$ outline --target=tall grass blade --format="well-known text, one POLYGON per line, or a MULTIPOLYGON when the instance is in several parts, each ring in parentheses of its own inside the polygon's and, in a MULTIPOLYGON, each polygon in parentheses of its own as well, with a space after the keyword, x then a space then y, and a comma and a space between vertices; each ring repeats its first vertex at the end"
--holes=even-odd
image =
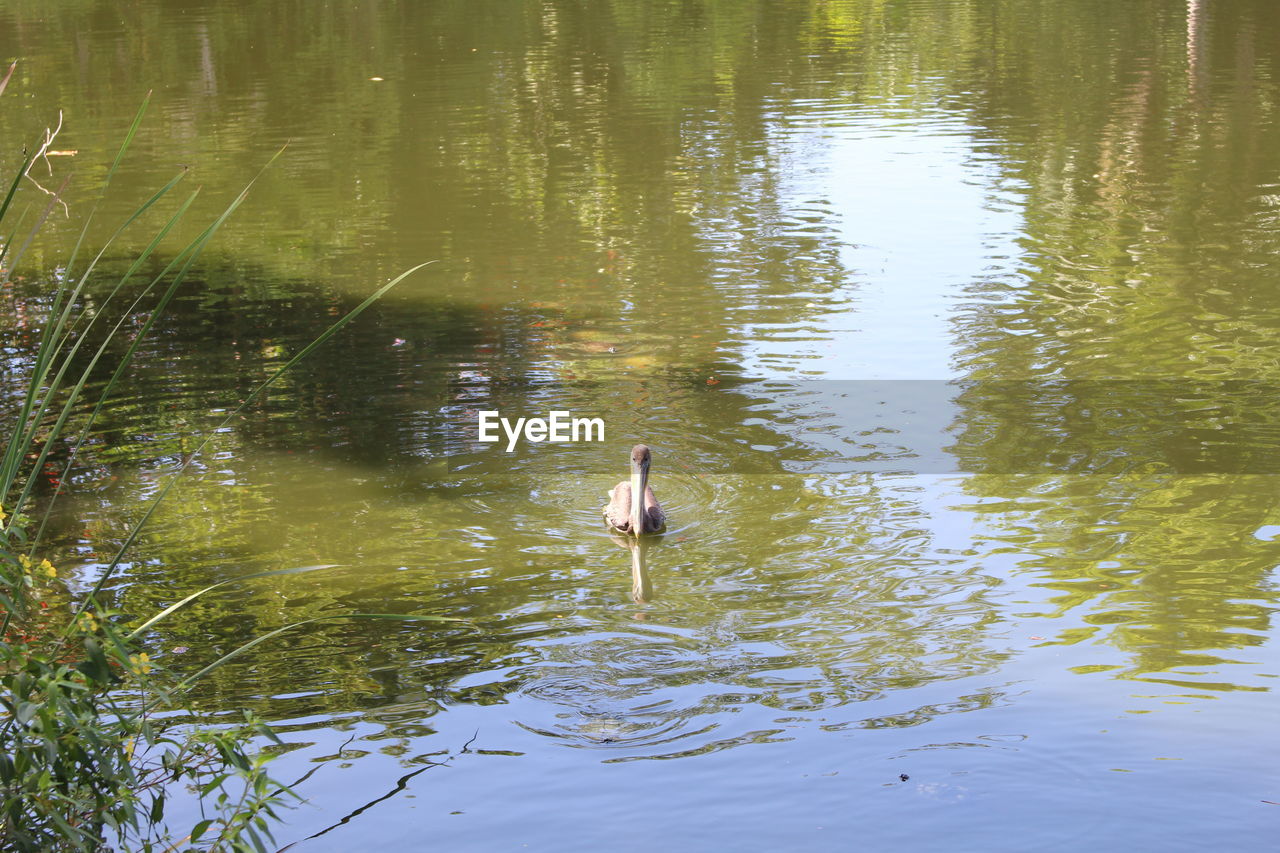
POLYGON ((445 622, 463 622, 458 618, 428 615, 357 613, 353 614, 333 614, 315 617, 292 623, 270 631, 247 642, 216 660, 182 681, 177 685, 176 690, 183 690, 188 688, 206 675, 268 640, 296 628, 310 624, 338 619, 362 619, 445 622))
POLYGON ((117 153, 116 157, 106 175, 104 186, 104 190, 110 183, 132 142, 140 126, 153 94, 153 90, 149 90, 145 96, 133 120, 117 153))
POLYGON ((139 128, 150 103, 153 92, 149 90, 140 105, 111 166, 108 170, 101 188, 98 201, 88 215, 70 255, 66 267, 68 277, 71 277, 83 243, 102 200, 105 196, 117 171, 139 128))
POLYGON ((144 526, 193 460, 201 453, 214 436, 256 400, 263 392, 286 372, 362 313, 371 305, 406 278, 421 269, 436 262, 428 261, 411 268, 381 287, 327 329, 260 384, 214 428, 206 432, 204 437, 151 501, 143 515, 132 527, 117 552, 77 611, 82 612, 97 595, 107 580, 113 576, 124 555, 136 540, 144 526))
POLYGON ((68 176, 53 194, 33 227, 29 232, 12 259, 12 268, 16 268, 20 263, 25 252, 52 212, 71 180, 71 176, 68 176))
POLYGON ((18 171, 10 185, 3 202, 0 205, 0 220, 2 222, 15 196, 25 170, 28 169, 33 161, 33 156, 28 156, 24 161, 21 170, 18 171))
POLYGON ((192 601, 220 587, 259 578, 299 574, 337 567, 337 564, 320 564, 259 572, 225 580, 208 586, 189 595, 158 612, 137 627, 126 636, 130 639, 138 637, 151 626, 192 601))
MULTIPOLYGON (((169 191, 177 183, 175 178, 151 198, 118 228, 69 294, 63 284, 56 289, 49 313, 52 320, 42 331, 27 393, 17 421, 20 427, 11 438, 0 467, 0 496, 7 495, 17 477, 23 452, 35 433, 57 385, 47 389, 42 405, 34 416, 36 394, 44 387, 51 364, 61 345, 69 317, 91 271, 120 233, 169 191)), ((152 97, 149 91, 134 118, 103 185, 104 194, 136 133, 152 97)), ((13 269, 44 222, 67 184, 66 180, 51 201, 8 268, 13 269)), ((68 279, 96 209, 87 218, 65 269, 68 279)), ((33 159, 34 155, 26 160, 0 210, 0 219, 8 208, 19 182, 29 169, 33 159)))
POLYGON ((9 67, 2 80, 0 78, 0 95, 2 95, 16 69, 18 63, 15 60, 9 67))
MULTIPOLYGON (((51 335, 47 329, 39 348, 50 347, 61 352, 60 361, 43 357, 39 351, 28 391, 28 405, 24 405, 12 441, 20 451, 36 443, 36 433, 57 392, 62 388, 66 373, 83 343, 87 340, 87 333, 110 300, 145 260, 145 256, 138 259, 124 278, 116 286, 73 345, 66 346, 69 332, 61 336, 60 328, 66 325, 69 313, 93 268, 123 230, 167 194, 183 177, 185 172, 172 179, 129 217, 115 232, 87 270, 71 296, 51 335), (45 388, 38 406, 31 396, 39 388, 45 388), (50 381, 48 375, 56 362, 59 366, 57 372, 50 381)), ((41 469, 53 444, 60 438, 62 428, 71 412, 92 369, 93 364, 82 372, 80 379, 63 408, 63 413, 45 441, 33 470, 41 469)), ((0 478, 0 494, 7 494, 19 471, 8 468, 9 455, 6 453, 6 464, 0 478)), ((20 496, 13 504, 15 513, 24 507, 35 481, 29 477, 20 496)), ((158 242, 153 240, 147 251, 148 256, 158 242)), ((172 219, 165 229, 164 234, 177 222, 172 219)), ((179 215, 191 204, 189 199, 179 215)))
MULTIPOLYGON (((117 363, 115 371, 104 386, 94 407, 87 418, 70 452, 66 463, 49 500, 49 506, 33 539, 39 541, 51 515, 52 505, 61 493, 62 486, 79 456, 80 451, 116 383, 124 372, 143 336, 139 334, 130 345, 124 359, 117 363)), ((121 314, 98 348, 87 367, 82 371, 80 379, 64 407, 58 428, 53 431, 55 435, 60 434, 62 424, 102 356, 125 324, 152 291, 185 256, 180 253, 164 267, 121 314)), ((183 216, 199 194, 198 189, 184 203, 127 270, 103 303, 108 304, 150 256, 158 245, 183 216)), ((40 459, 47 455, 48 442, 40 459)))
POLYGON ((20 217, 13 230, 0 244, 0 284, 7 283, 8 279, 5 270, 4 261, 7 256, 11 246, 13 234, 20 230, 25 220, 25 211, 24 215, 20 217))
MULTIPOLYGON (((51 317, 58 317, 57 321, 46 326, 38 350, 36 372, 39 384, 43 383, 43 373, 47 366, 41 364, 41 356, 48 360, 53 358, 53 354, 58 352, 68 320, 74 310, 74 306, 94 267, 119 235, 134 221, 172 188, 176 181, 172 181, 140 207, 117 228, 76 284, 69 292, 65 286, 59 286, 54 293, 54 298, 49 312, 51 317)), ((104 181, 99 201, 87 216, 65 268, 64 280, 71 280, 78 256, 102 197, 106 192, 117 169, 135 135, 152 97, 149 91, 135 116, 128 132, 104 181)), ((19 257, 14 257, 13 266, 17 265, 19 257)))

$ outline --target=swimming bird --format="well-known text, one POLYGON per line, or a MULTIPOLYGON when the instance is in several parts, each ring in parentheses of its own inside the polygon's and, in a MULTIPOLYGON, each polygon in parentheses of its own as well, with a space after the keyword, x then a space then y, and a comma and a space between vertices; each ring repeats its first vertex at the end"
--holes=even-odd
POLYGON ((620 532, 636 536, 661 530, 665 524, 665 513, 659 505, 651 488, 647 485, 651 456, 649 448, 641 443, 632 448, 630 457, 631 477, 630 482, 622 481, 609 492, 609 504, 602 509, 604 517, 610 526, 620 532))

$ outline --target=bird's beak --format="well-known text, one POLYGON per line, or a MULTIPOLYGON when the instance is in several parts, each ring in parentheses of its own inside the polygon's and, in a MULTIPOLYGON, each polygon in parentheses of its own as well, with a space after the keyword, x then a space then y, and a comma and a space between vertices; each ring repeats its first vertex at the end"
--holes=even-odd
POLYGON ((647 486, 648 466, 633 460, 631 475, 631 532, 637 536, 644 532, 643 527, 645 490, 647 486))

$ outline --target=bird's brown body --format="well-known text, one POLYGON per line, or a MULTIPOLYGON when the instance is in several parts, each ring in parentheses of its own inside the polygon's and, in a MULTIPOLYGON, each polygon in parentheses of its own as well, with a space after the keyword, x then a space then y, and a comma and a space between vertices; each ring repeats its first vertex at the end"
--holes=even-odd
MULTIPOLYGON (((631 485, 623 480, 609 492, 610 502, 604 509, 604 515, 610 526, 623 533, 637 533, 632 529, 631 510, 631 485)), ((665 525, 665 515, 657 500, 651 487, 645 487, 640 533, 654 533, 665 525)))
POLYGON ((661 530, 665 524, 665 515, 647 481, 651 456, 648 446, 636 445, 631 452, 632 477, 630 482, 622 481, 609 492, 609 503, 603 508, 603 514, 609 526, 620 532, 636 536, 661 530))

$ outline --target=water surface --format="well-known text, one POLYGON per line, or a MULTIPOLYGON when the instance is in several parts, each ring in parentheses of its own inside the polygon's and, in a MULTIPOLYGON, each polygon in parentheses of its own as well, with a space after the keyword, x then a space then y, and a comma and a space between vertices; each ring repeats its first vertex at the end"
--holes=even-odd
MULTIPOLYGON (((79 191, 5 297, 3 323, 10 390, 30 356, 48 278, 57 274, 135 107, 154 89, 147 121, 90 234, 94 237, 184 165, 202 188, 189 238, 287 143, 161 322, 68 484, 58 526, 76 590, 91 582, 162 482, 256 383, 376 286, 414 263, 435 259, 217 435, 159 509, 111 592, 120 608, 147 613, 212 582, 274 568, 326 564, 326 570, 246 583, 202 602, 152 637, 157 660, 183 674, 252 637, 299 619, 358 611, 462 616, 461 626, 339 620, 310 628, 208 678, 191 699, 199 714, 257 710, 282 731, 281 779, 315 770, 276 838, 296 849, 830 849, 1257 849, 1272 838, 1278 814, 1275 719, 1280 389, 1278 10, 1264 0, 697 2, 129 3, 11 0, 0 13, 0 59, 22 61, 0 110, 8 161, 64 111, 56 148, 78 151, 32 173, 46 186, 73 171, 79 191), (602 529, 598 510, 638 439, 654 447, 654 485, 673 522, 640 556, 602 529), (605 444, 527 445, 512 454, 474 440, 477 411, 520 417, 562 410, 606 419, 605 444)), ((108 253, 116 267, 149 236, 138 230, 108 253)))

